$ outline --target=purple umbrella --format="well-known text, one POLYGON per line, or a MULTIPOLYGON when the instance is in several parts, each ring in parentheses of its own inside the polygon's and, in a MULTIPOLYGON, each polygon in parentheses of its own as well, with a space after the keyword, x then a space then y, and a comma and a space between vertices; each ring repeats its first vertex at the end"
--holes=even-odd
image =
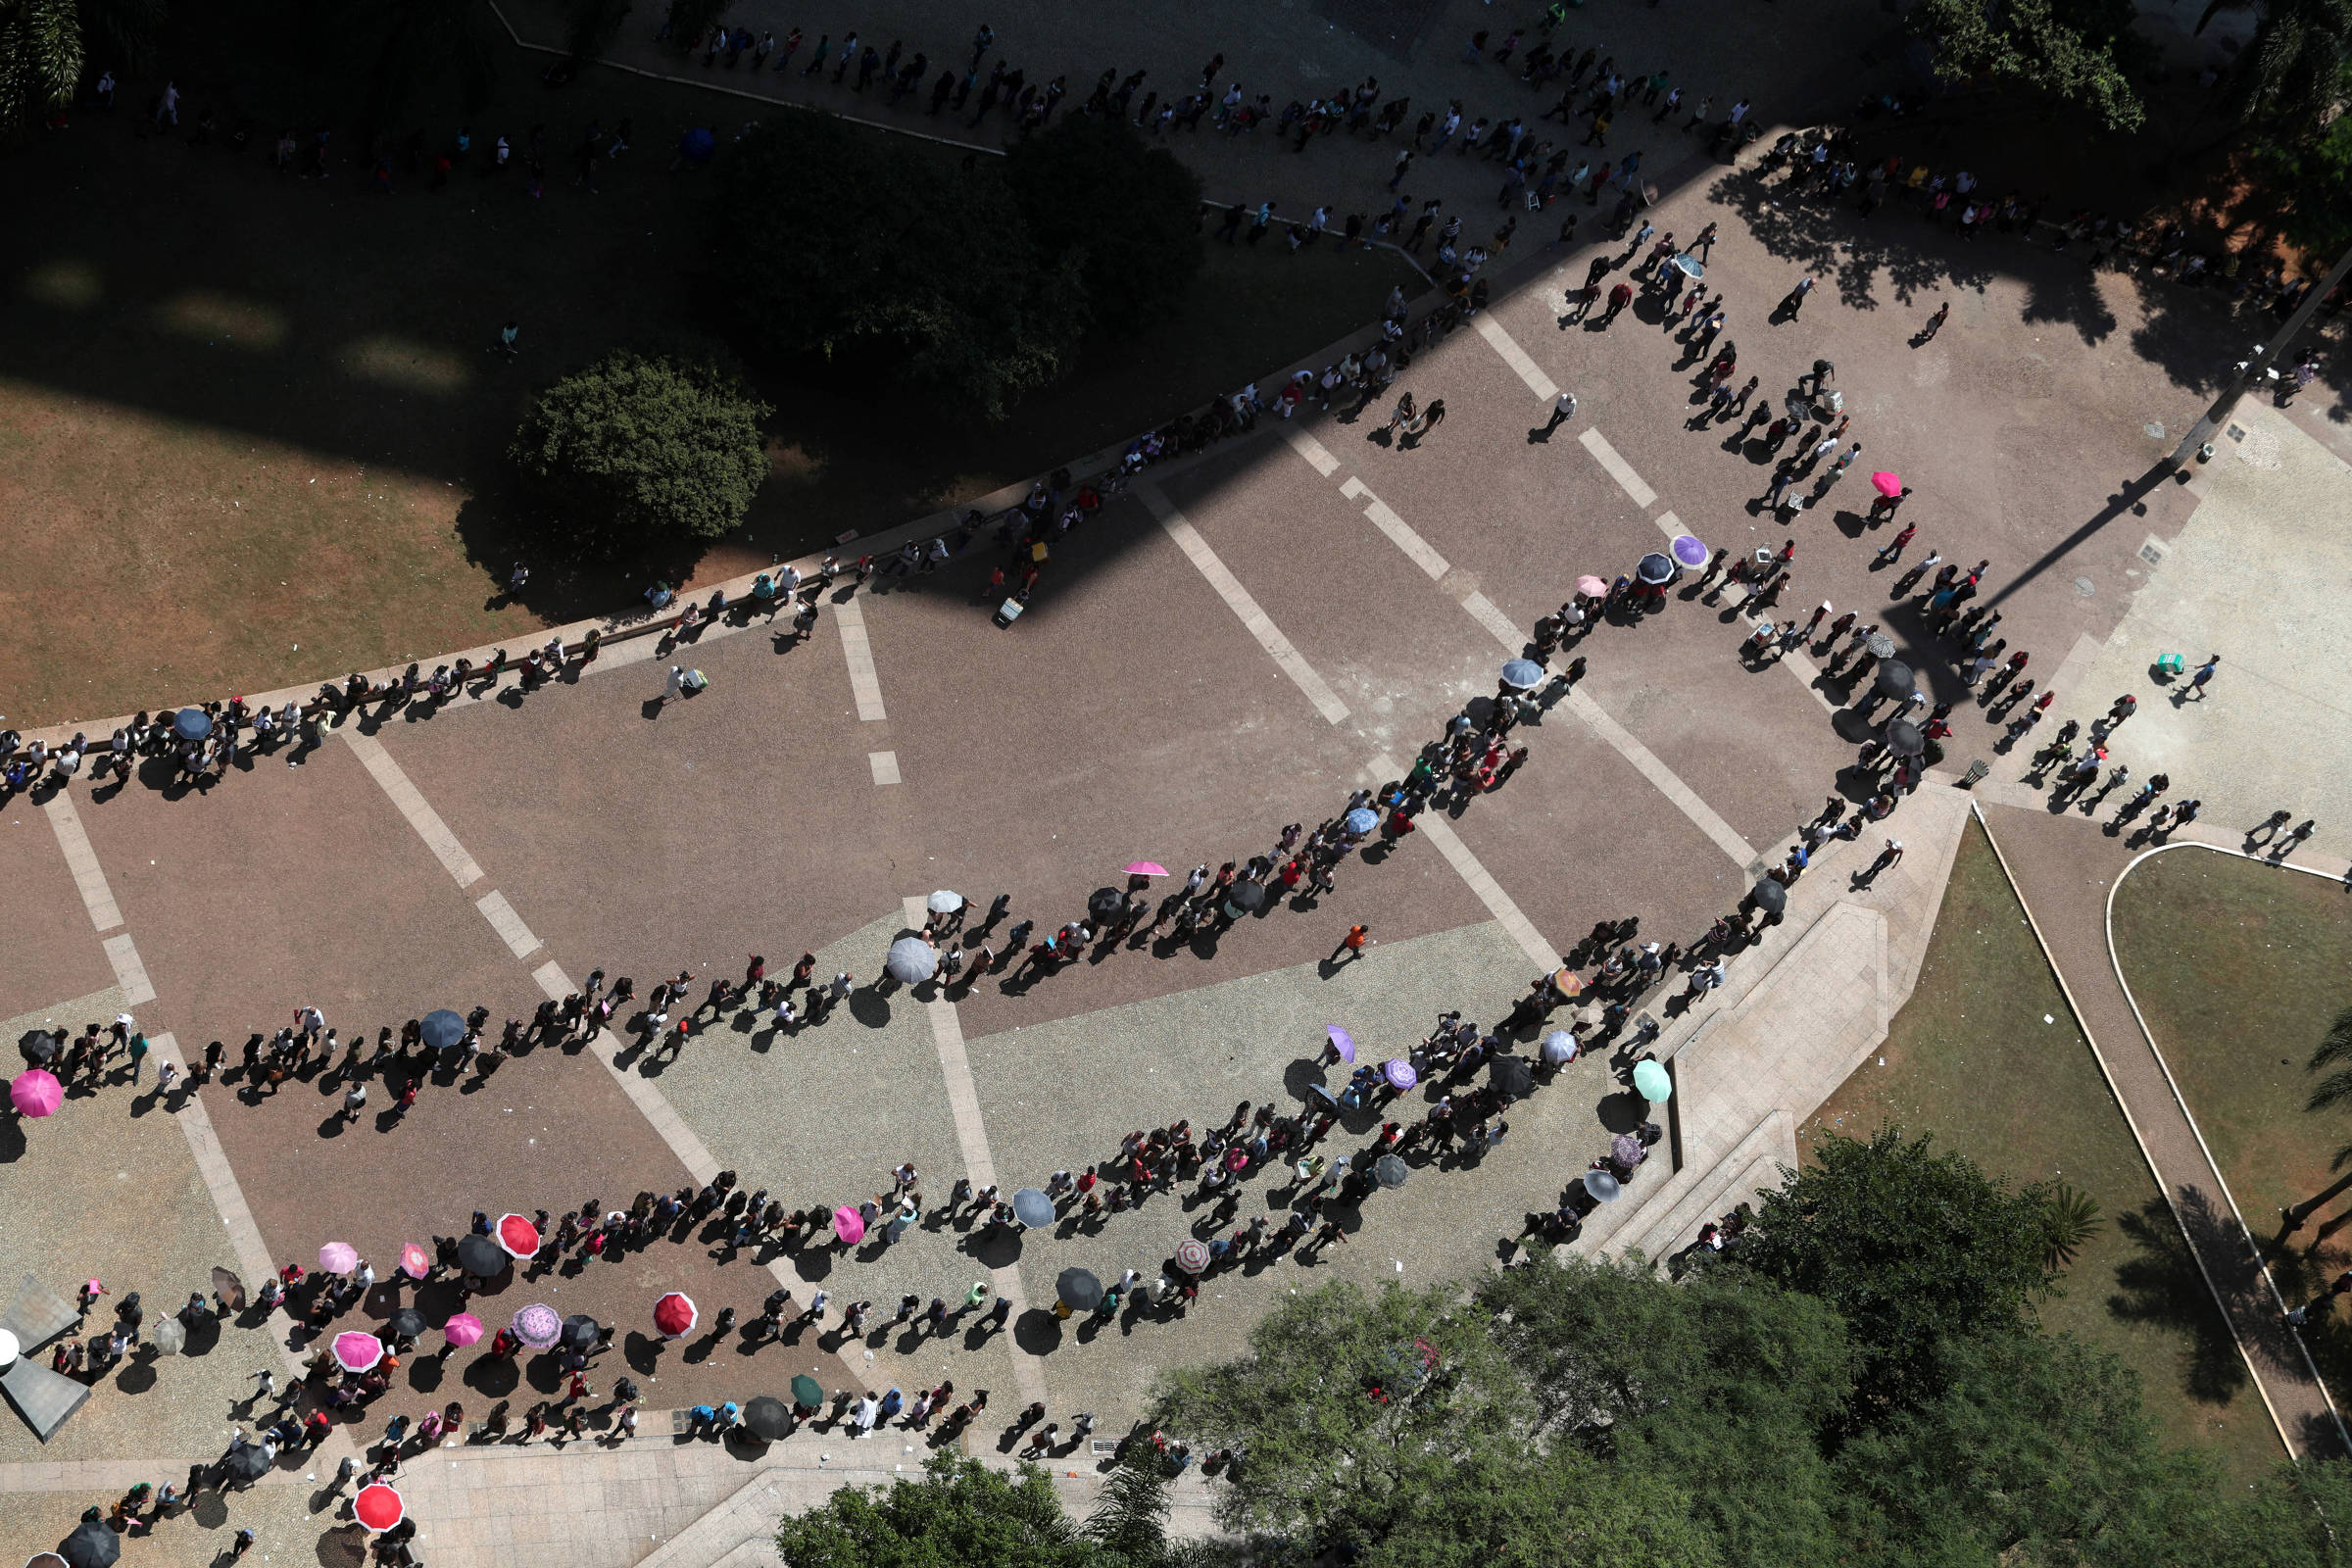
POLYGON ((1356 1060, 1356 1047, 1348 1031, 1338 1026, 1327 1026, 1327 1032, 1332 1048, 1343 1061, 1351 1064, 1356 1060))
POLYGON ((1628 1134, 1619 1134, 1613 1138, 1611 1146, 1611 1156, 1615 1163, 1628 1169, 1637 1165, 1645 1157, 1646 1150, 1635 1136, 1628 1134))
POLYGON ((1417 1073, 1409 1062, 1401 1058, 1392 1058, 1384 1064, 1383 1071, 1388 1082, 1396 1089, 1401 1091, 1411 1089, 1417 1081, 1417 1073))
POLYGON ((512 1322, 513 1331, 521 1342, 533 1348, 542 1348, 554 1346, 562 1336, 563 1319, 553 1308, 544 1304, 534 1303, 517 1310, 512 1322))
POLYGON ((1674 559, 1687 567, 1695 568, 1704 566, 1709 559, 1708 548, 1693 535, 1682 534, 1673 539, 1670 549, 1674 559))

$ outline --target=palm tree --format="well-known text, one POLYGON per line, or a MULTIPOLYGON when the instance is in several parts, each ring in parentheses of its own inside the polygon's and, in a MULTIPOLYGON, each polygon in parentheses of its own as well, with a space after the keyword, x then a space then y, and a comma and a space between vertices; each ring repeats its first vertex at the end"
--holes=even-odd
POLYGON ((2317 132, 2345 100, 2347 61, 2352 61, 2352 0, 2265 0, 2263 16, 2253 39, 2241 54, 2231 87, 2231 102, 2241 122, 2263 122, 2291 141, 2317 132))
MULTIPOLYGON (((2314 1089, 2306 1108, 2311 1111, 2328 1110, 2352 1102, 2352 1006, 2338 1013, 2306 1066, 2309 1072, 2328 1072, 2314 1089)), ((2348 1173, 2304 1202, 2280 1210, 2283 1222, 2282 1234, 2295 1232, 2313 1212, 2352 1187, 2352 1173, 2348 1173)), ((2345 1143, 2332 1156, 2330 1169, 2341 1169, 2352 1162, 2352 1143, 2345 1143)))
POLYGON ((2043 1267, 2053 1274, 2071 1265, 2082 1247, 2104 1227, 2096 1200, 2066 1183, 2059 1183, 2044 1199, 2044 1216, 2048 1239, 2043 1267))
POLYGON ((144 69, 163 16, 163 0, 0 0, 0 133, 12 129, 44 111, 70 104, 94 48, 103 52, 102 63, 118 69, 144 69))

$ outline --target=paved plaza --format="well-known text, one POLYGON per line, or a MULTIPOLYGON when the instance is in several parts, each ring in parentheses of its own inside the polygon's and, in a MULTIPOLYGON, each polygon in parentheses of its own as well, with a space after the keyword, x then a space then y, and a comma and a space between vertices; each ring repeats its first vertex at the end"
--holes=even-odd
MULTIPOLYGON (((2130 856, 2096 817, 2052 806, 2029 755, 2064 721, 2140 706, 2108 745, 2206 806, 2200 832, 2230 843, 2275 808, 2318 830, 2294 856, 2340 875, 2350 824, 2341 431, 2320 399, 2288 413, 2254 406, 2188 483, 2154 470, 2245 328, 2044 251, 1959 244, 1919 224, 1839 252, 1835 278, 1793 321, 1767 321, 1847 215, 1780 215, 1756 181, 1659 139, 1661 231, 1723 224, 1708 265, 1742 370, 1777 401, 1817 359, 1831 359, 1864 455, 1811 511, 1775 514, 1757 500, 1772 471, 1762 445, 1693 420, 1704 360, 1641 305, 1606 327, 1564 315, 1563 292, 1601 249, 1521 248, 1492 308, 1416 358, 1400 385, 1447 420, 1394 443, 1382 408, 1266 419, 1248 437, 1152 470, 1056 546, 1051 575, 1016 622, 993 623, 986 545, 931 575, 834 589, 806 641, 757 617, 672 647, 612 640, 595 662, 520 688, 352 718, 293 765, 262 755, 209 792, 86 780, 0 808, 0 875, 13 894, 0 991, 9 1036, 129 1013, 158 1048, 51 1117, 0 1121, 0 1291, 102 1281, 101 1325, 123 1291, 169 1315, 217 1266, 254 1281, 343 1240, 388 1279, 400 1245, 463 1232, 471 1213, 622 1207, 728 1170, 792 1209, 886 1194, 911 1162, 930 1212, 897 1242, 735 1250, 719 1225, 680 1223, 640 1250, 516 1268, 466 1307, 494 1326, 540 1300, 618 1331, 594 1362, 591 1434, 564 1446, 465 1442, 408 1459, 419 1552, 434 1563, 695 1568, 774 1558, 760 1543, 776 1514, 929 1452, 929 1434, 808 1429, 763 1448, 673 1434, 670 1413, 816 1378, 829 1393, 990 1391, 990 1410, 955 1446, 1003 1463, 1019 1407, 1128 1431, 1158 1369, 1233 1353, 1248 1324, 1285 1293, 1327 1280, 1459 1280, 1509 1253, 1612 1136, 1656 1113, 1666 1134, 1624 1199, 1595 1212, 1574 1246, 1655 1260, 1780 1175, 1797 1127, 1881 1040, 1910 993, 1962 828, 1983 814, 2070 987, 2106 961, 2096 905, 2130 856), (1400 774, 1451 716, 1484 714, 1504 662, 1587 573, 1615 576, 1692 532, 1735 555, 1794 542, 1789 585, 1762 614, 1829 603, 1883 624, 1930 698, 1954 705, 1945 760, 1860 841, 1819 851, 1787 909, 1695 1006, 1648 996, 1654 1041, 1631 1032, 1547 1076, 1483 1155, 1422 1151, 1403 1188, 1342 1210, 1345 1243, 1211 1274, 1183 1314, 1051 1312, 1057 1274, 1158 1277, 1179 1246, 1256 1218, 1279 1224, 1301 1186, 1281 1166, 1254 1172, 1222 1224, 1181 1187, 1141 1206, 987 1241, 949 1190, 1116 1166, 1122 1138, 1346 1080, 1317 1062, 1329 1025, 1400 1056, 1450 1007, 1491 1024, 1599 919, 1691 946, 1779 861, 1827 798, 1869 795, 1857 752, 1869 685, 1809 645, 1762 662, 1741 656, 1758 610, 1682 581, 1662 611, 1610 623, 1515 736, 1531 757, 1504 785, 1344 860, 1334 892, 1271 900, 1225 930, 1090 952, 1044 977, 997 973, 969 988, 875 984, 943 888, 1042 931, 1082 916, 1090 894, 1150 858, 1180 877, 1263 852, 1400 774), (347 1038, 436 1008, 487 1008, 492 1032, 603 972, 783 975, 805 950, 858 989, 821 1024, 726 1009, 673 1057, 615 1031, 517 1052, 486 1073, 436 1073, 404 1112, 380 1072, 349 1118, 342 1072, 158 1089, 157 1063, 238 1051, 315 1004, 347 1038), (1893 525, 1866 517, 1870 471, 1898 470, 1908 561, 1988 562, 1984 597, 2059 699, 2022 745, 1974 701, 1950 647, 1891 591, 1893 525), (1000 1327, 890 1322, 903 1296, 955 1302, 976 1282, 1011 1303, 1000 1327), (745 1325, 783 1287, 827 1308, 776 1344, 719 1330, 730 1307, 745 1325), (2209 696, 2156 682, 2164 652, 2225 661, 2209 696), (1674 1098, 1646 1114, 1629 1087, 1648 1052, 1672 1064, 1674 1098), (661 1294, 683 1291, 702 1323, 665 1344, 651 1323, 661 1294), (638 1435, 610 1429, 613 1382, 644 1390, 638 1435), (671 663, 699 667, 710 687, 663 704, 671 663)), ((178 1477, 266 1410, 309 1351, 258 1311, 207 1322, 184 1355, 133 1356, 45 1444, 0 1419, 0 1557, 52 1547, 88 1503, 178 1477)), ((125 1563, 213 1563, 238 1527, 265 1562, 358 1562, 330 1482, 396 1413, 517 1414, 564 1388, 554 1356, 505 1363, 428 1336, 391 1389, 308 1456, 123 1542, 125 1563)), ((1437 92, 1474 5, 1282 4, 1261 32, 1284 79, 1336 85, 1375 58, 1437 92)), ((1844 91, 1795 29, 1687 33, 1673 8, 1602 7, 1636 67, 1691 52, 1706 83, 1745 58, 1779 125, 1844 91)), ((2251 1276, 2224 1303, 2297 1451, 2341 1439, 2251 1276)), ((2129 1011, 2077 997, 2168 1192, 2194 1196, 2191 1136, 2119 1064, 2129 1011)), ((454 1287, 381 1285, 337 1327, 459 1309, 454 1287)), ((1171 74, 1196 71, 1243 8, 1191 8, 1171 74)), ((1216 149, 1212 195, 1241 199, 1267 152, 1216 149)), ((1098 1483, 1093 1446, 1056 1455, 1056 1484, 1083 1510, 1098 1483)), ((940 519, 873 518, 873 549, 940 532, 940 519)), ((1382 1118, 1351 1114, 1325 1152, 1353 1154, 1382 1118)), ((1207 1529, 1205 1491, 1189 1476, 1178 1529, 1207 1529)), ((1416 1086, 1387 1115, 1409 1121, 1442 1092, 1416 1086)))

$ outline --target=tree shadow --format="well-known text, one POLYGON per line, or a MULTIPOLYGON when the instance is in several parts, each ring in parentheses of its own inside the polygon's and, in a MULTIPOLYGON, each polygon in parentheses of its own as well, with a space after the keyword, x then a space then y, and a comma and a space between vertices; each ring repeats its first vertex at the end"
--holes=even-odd
POLYGON ((2230 1402, 2248 1385, 2248 1372, 2229 1325, 2217 1311, 2213 1296, 2187 1239, 2169 1206, 2160 1199, 2153 1199, 2138 1209, 2117 1215, 2118 1232, 2132 1243, 2135 1252, 2116 1269, 2117 1292, 2107 1298, 2108 1311, 2118 1319, 2162 1327, 2187 1341, 2183 1364, 2183 1389, 2196 1400, 2218 1404, 2230 1402))

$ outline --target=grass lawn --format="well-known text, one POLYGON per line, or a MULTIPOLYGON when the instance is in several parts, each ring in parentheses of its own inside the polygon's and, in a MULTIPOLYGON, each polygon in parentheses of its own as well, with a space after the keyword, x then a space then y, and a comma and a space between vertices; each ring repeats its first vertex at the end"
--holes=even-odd
POLYGON ((1981 829, 1972 822, 1960 848, 1915 993, 1893 1021, 1884 1048, 1832 1096, 1806 1127, 1859 1137, 1889 1121, 1970 1156, 1994 1175, 2018 1184, 2046 1179, 2066 1182, 2096 1200, 2106 1221, 2074 1262, 2063 1295, 2041 1307, 2044 1324, 2115 1354, 2139 1375, 2146 1411, 2169 1442, 2207 1452, 2233 1482, 2250 1482, 2286 1455, 2158 1186, 1981 829))
MULTIPOLYGON (((644 585, 619 567, 575 571, 511 524, 501 453, 531 391, 613 345, 726 342, 725 305, 697 292, 707 172, 668 172, 669 149, 688 123, 740 124, 747 105, 597 69, 562 91, 538 84, 539 59, 501 45, 498 97, 472 123, 478 148, 545 122, 552 170, 544 198, 528 197, 518 172, 462 172, 440 192, 403 172, 390 195, 370 194, 355 163, 314 182, 271 172, 267 122, 241 155, 224 145, 230 106, 212 146, 134 133, 133 91, 114 118, 83 116, 0 162, 9 211, 40 216, 0 233, 0 608, 18 632, 0 648, 0 708, 18 727, 269 688, 500 639, 622 604, 644 585), (606 168, 599 194, 572 187, 564 154, 592 117, 609 127, 630 117, 637 145, 606 168), (518 554, 535 565, 526 601, 511 606, 497 592, 518 554), (506 318, 521 322, 523 357, 511 366, 488 348, 506 318)), ((1386 253, 1211 247, 1207 270, 1181 316, 1091 361, 999 428, 980 426, 808 369, 754 375, 771 405, 771 475, 742 532, 706 555, 695 575, 711 580, 971 497, 1112 443, 1315 350, 1374 318, 1391 286, 1419 279, 1386 253)), ((190 123, 209 97, 202 79, 183 73, 190 123)))
MULTIPOLYGON (((2308 1113, 2304 1107, 2316 1079, 2304 1066, 2335 1015, 2352 1004, 2352 911, 2341 884, 2192 847, 2158 855, 2125 877, 2115 898, 2113 937, 2125 978, 2240 1211, 2258 1237, 2277 1236, 2278 1208, 2317 1196, 2342 1173, 2329 1168, 2336 1151, 2352 1141, 2352 1112, 2308 1113)), ((2306 1298, 2352 1263, 2352 1197, 2329 1203, 2272 1255, 2274 1271, 2290 1302, 2306 1298)), ((2304 1334, 2330 1391, 2341 1400, 2352 1389, 2352 1329, 2338 1311, 2304 1334)))

